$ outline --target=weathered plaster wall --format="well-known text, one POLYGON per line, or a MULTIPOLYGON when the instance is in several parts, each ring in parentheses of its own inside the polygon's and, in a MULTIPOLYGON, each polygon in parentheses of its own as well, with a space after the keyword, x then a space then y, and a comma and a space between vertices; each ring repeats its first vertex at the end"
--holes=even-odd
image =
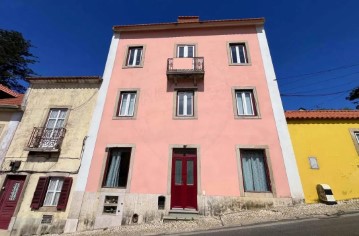
POLYGON ((359 155, 355 148, 349 129, 354 128, 359 129, 359 120, 288 120, 288 125, 293 145, 305 196, 305 201, 308 203, 318 202, 318 196, 316 190, 316 185, 322 183, 329 184, 333 191, 334 197, 338 200, 350 199, 355 198, 359 198, 359 155), (316 157, 319 165, 319 169, 311 169, 309 162, 308 157, 316 157))

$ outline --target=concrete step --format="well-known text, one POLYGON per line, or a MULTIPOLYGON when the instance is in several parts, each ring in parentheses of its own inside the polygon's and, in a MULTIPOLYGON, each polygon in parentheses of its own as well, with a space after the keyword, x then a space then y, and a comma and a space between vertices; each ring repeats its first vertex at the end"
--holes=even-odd
POLYGON ((188 221, 196 219, 199 215, 199 212, 193 209, 172 209, 169 211, 169 215, 163 217, 163 221, 180 221, 178 220, 184 221, 188 221))

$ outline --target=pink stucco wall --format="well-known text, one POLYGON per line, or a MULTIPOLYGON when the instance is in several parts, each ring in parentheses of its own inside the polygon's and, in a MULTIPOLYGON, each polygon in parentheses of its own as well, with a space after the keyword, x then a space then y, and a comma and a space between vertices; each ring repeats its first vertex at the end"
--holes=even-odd
POLYGON ((111 144, 136 144, 130 192, 135 193, 142 193, 163 194, 167 193, 168 167, 169 148, 171 144, 191 144, 200 146, 200 182, 201 188, 207 195, 240 196, 235 146, 239 144, 246 145, 268 145, 273 170, 274 180, 278 197, 290 197, 290 193, 271 104, 255 27, 250 26, 237 28, 165 31, 124 33, 120 34, 120 40, 100 126, 86 190, 90 192, 98 191, 102 177, 101 171, 105 158, 105 146, 111 144), (199 84, 198 99, 198 118, 190 120, 174 120, 172 115, 173 109, 173 84, 167 81, 166 72, 167 58, 175 57, 175 44, 196 43, 198 56, 205 58, 205 80, 199 84), (255 86, 257 92, 261 119, 234 119, 231 88, 235 86, 255 86), (139 88, 140 92, 137 117, 133 120, 112 120, 114 109, 117 105, 116 95, 119 88, 139 88), (231 41, 248 41, 252 66, 228 66, 227 43, 231 41), (126 45, 145 45, 144 67, 123 69, 122 65, 126 54, 126 45))

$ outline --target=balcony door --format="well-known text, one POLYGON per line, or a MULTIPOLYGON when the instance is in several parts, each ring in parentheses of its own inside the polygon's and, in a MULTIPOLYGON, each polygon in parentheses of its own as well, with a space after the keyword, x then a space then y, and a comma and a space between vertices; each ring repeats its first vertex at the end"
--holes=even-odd
POLYGON ((61 136, 62 132, 62 128, 64 128, 66 116, 67 114, 67 109, 61 109, 63 108, 59 109, 50 109, 50 110, 46 124, 44 129, 43 132, 40 143, 40 147, 45 148, 50 148, 54 147, 57 143, 58 138, 61 136))
POLYGON ((193 45, 178 45, 177 48, 177 57, 180 58, 191 58, 195 57, 195 46, 193 45))

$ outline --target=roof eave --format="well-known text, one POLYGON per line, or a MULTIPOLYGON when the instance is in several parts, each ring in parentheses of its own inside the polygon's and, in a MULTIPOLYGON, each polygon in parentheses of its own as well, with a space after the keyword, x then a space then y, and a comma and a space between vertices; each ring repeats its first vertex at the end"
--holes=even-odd
POLYGON ((10 105, 2 104, 1 106, 0 104, 0 109, 11 110, 21 110, 21 106, 19 105, 10 105))
POLYGON ((204 21, 180 23, 176 22, 168 23, 149 24, 127 25, 121 25, 113 27, 113 31, 116 33, 120 32, 141 31, 165 30, 184 29, 206 28, 225 27, 245 26, 252 25, 263 25, 266 19, 263 18, 251 18, 247 19, 223 20, 204 21))
POLYGON ((55 77, 31 77, 27 78, 29 82, 33 84, 42 83, 100 83, 102 82, 102 78, 99 76, 59 76, 55 77))

